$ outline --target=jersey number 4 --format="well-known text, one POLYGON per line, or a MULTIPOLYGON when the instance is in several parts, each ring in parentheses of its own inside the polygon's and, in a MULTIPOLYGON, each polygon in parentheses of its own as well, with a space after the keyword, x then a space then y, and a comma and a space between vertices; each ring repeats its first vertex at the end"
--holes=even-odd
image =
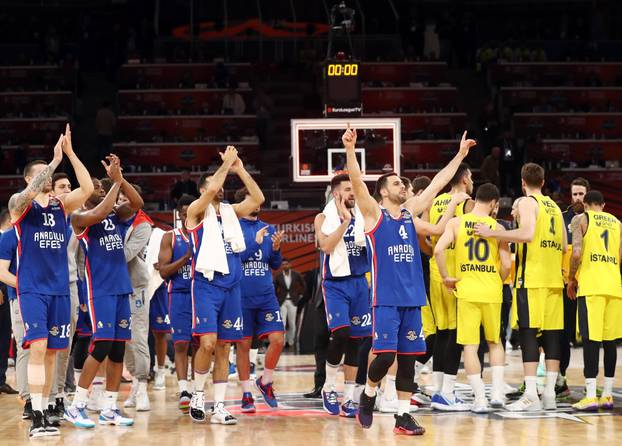
POLYGON ((398 232, 400 236, 401 236, 403 240, 407 240, 408 238, 408 234, 404 226, 405 225, 401 225, 399 230, 398 232))

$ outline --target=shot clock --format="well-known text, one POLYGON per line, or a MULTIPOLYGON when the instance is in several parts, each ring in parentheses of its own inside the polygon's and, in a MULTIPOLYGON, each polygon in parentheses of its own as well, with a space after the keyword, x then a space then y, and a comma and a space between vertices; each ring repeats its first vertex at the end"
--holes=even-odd
POLYGON ((361 93, 361 87, 359 74, 360 70, 360 62, 351 60, 329 60, 325 62, 323 69, 324 87, 324 116, 332 117, 360 116, 362 112, 361 93))

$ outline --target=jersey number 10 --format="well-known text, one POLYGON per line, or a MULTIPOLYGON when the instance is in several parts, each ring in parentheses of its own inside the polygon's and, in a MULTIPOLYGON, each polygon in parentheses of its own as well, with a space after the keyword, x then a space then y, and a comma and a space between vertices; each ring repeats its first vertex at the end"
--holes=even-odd
POLYGON ((486 239, 478 239, 470 238, 465 242, 464 246, 468 248, 468 253, 469 261, 473 261, 474 258, 480 262, 484 262, 488 259, 490 250, 488 242, 486 239))

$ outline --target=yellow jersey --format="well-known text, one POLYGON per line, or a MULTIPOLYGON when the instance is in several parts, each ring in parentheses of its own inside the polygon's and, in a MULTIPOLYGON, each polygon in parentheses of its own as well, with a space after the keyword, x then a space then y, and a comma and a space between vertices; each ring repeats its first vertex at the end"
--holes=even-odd
POLYGON ((457 298, 473 302, 496 303, 502 302, 502 291, 503 283, 500 272, 499 242, 493 238, 488 239, 474 235, 474 228, 476 224, 483 223, 495 231, 497 224, 496 220, 491 217, 476 216, 471 213, 467 213, 460 217, 460 222, 455 241, 455 277, 460 279, 456 284, 457 298))
POLYGON ((620 270, 620 222, 616 217, 606 212, 585 211, 588 225, 583 240, 581 263, 578 270, 578 295, 585 296, 600 295, 618 297, 622 297, 622 286, 620 270))
POLYGON ((563 240, 564 223, 561 211, 555 202, 547 196, 538 194, 529 196, 539 204, 534 236, 531 242, 517 244, 515 288, 563 288, 564 284, 562 272, 563 240))
MULTIPOLYGON (((452 199, 452 195, 448 193, 443 193, 435 198, 429 212, 429 222, 436 225, 441 219, 447 210, 448 206, 452 199)), ((446 256, 448 272, 450 276, 454 276, 454 245, 452 244, 445 252, 446 256)), ((431 280, 442 281, 434 256, 432 256, 429 261, 430 271, 430 276, 431 280)), ((456 208, 454 216, 460 216, 464 214, 465 201, 459 204, 456 208)), ((433 250, 440 236, 431 236, 431 242, 432 248, 433 250)))

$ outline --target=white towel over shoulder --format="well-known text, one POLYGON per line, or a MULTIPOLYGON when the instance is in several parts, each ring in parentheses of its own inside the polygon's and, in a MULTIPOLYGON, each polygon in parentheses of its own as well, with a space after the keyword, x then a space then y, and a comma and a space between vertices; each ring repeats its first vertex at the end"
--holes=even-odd
POLYGON ((158 257, 162 238, 165 233, 161 228, 154 227, 151 234, 147 247, 145 261, 147 265, 147 269, 149 274, 149 281, 147 287, 147 296, 152 297, 159 286, 162 284, 163 280, 160 275, 153 265, 158 262, 158 257))
MULTIPOLYGON (((334 277, 345 277, 351 274, 348 257, 347 249, 343 237, 337 244, 330 256, 329 265, 331 273, 334 277)), ((338 213, 335 201, 331 200, 325 207, 322 213, 326 216, 321 228, 322 233, 326 235, 332 234, 341 224, 341 220, 338 213)), ((366 246, 366 241, 364 231, 364 219, 358 207, 359 206, 355 206, 354 213, 355 222, 354 227, 355 244, 362 247, 366 246)))
POLYGON ((232 206, 227 203, 220 203, 220 209, 221 223, 223 228, 221 232, 215 208, 210 204, 206 210, 203 222, 203 233, 201 243, 201 248, 197 256, 195 270, 205 276, 209 281, 213 280, 214 273, 217 272, 224 274, 229 274, 229 270, 225 248, 225 241, 230 243, 232 250, 236 253, 243 252, 246 248, 242 231, 236 214, 232 206))

